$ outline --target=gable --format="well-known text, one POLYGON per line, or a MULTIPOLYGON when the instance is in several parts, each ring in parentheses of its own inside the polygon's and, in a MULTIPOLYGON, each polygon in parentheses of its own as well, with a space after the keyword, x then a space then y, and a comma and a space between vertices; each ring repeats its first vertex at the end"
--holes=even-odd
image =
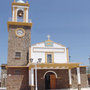
POLYGON ((43 61, 41 62, 46 63, 47 61, 47 56, 48 54, 52 54, 53 59, 52 59, 54 63, 66 63, 67 61, 67 56, 66 47, 63 45, 57 43, 50 40, 46 40, 45 42, 37 43, 31 46, 30 51, 31 49, 31 55, 29 56, 35 60, 38 60, 38 58, 42 58, 43 61))
POLYGON ((31 46, 32 47, 40 47, 53 48, 65 48, 65 46, 58 43, 54 42, 50 40, 46 40, 45 42, 37 43, 31 46))

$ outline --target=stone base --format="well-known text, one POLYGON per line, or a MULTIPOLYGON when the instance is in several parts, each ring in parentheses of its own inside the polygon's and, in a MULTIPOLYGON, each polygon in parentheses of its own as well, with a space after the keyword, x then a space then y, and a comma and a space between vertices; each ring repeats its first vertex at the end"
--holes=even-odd
POLYGON ((35 86, 30 86, 30 90, 35 90, 35 86))
POLYGON ((70 83, 69 88, 72 88, 72 85, 70 83))
POLYGON ((81 84, 78 84, 78 90, 81 90, 81 84))
POLYGON ((8 73, 7 77, 7 81, 6 86, 7 84, 6 88, 7 86, 7 90, 28 90, 29 86, 28 85, 29 80, 28 76, 29 78, 28 74, 29 76, 28 72, 29 74, 28 69, 27 67, 14 67, 16 68, 10 67, 12 68, 7 68, 7 75, 8 73), (18 70, 18 71, 20 72, 16 73, 14 72, 18 70))

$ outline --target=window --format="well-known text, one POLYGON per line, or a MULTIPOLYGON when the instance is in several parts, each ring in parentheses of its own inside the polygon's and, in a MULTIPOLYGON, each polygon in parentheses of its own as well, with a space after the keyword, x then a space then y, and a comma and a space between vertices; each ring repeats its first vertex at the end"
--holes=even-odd
POLYGON ((19 70, 15 70, 15 75, 20 75, 21 71, 19 70))
POLYGON ((15 54, 15 58, 21 58, 21 52, 16 52, 15 54))
POLYGON ((52 63, 52 54, 47 54, 47 63, 52 63))
POLYGON ((52 52, 45 52, 45 63, 54 63, 54 53, 52 52))

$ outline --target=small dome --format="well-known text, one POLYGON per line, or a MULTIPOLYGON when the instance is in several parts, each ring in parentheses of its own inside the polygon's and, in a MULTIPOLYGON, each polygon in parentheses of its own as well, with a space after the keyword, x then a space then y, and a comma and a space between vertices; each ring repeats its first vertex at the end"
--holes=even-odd
POLYGON ((18 0, 17 3, 26 3, 22 0, 18 0))

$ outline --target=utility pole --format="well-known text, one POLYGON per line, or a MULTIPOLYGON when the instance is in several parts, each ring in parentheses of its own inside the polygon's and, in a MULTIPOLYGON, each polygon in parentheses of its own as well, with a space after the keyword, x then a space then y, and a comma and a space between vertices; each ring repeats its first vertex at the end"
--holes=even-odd
POLYGON ((70 48, 68 46, 69 54, 69 62, 71 62, 71 57, 70 52, 70 48))
POLYGON ((90 55, 88 59, 89 61, 89 67, 90 65, 90 55))
POLYGON ((88 70, 88 74, 90 74, 90 55, 88 59, 89 61, 88 70))

